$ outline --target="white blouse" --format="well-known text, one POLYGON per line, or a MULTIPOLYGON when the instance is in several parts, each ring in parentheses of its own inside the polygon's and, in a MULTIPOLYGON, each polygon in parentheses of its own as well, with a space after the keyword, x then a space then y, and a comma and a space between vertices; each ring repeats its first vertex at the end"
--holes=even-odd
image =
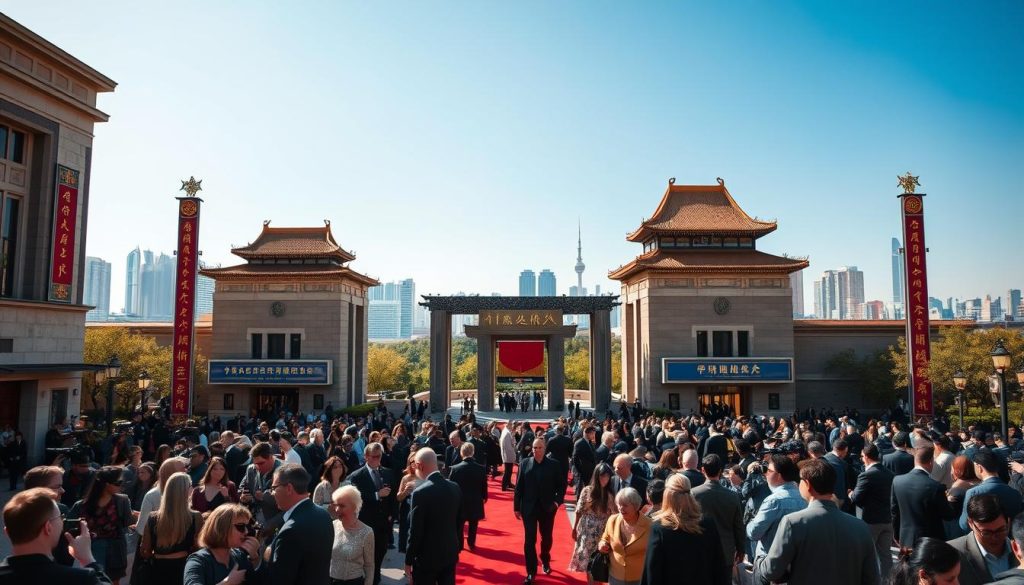
POLYGON ((372 529, 360 521, 355 529, 349 530, 345 529, 340 520, 334 520, 334 539, 330 567, 330 578, 338 580, 346 580, 364 578, 364 585, 373 585, 375 568, 374 547, 374 534, 372 529))

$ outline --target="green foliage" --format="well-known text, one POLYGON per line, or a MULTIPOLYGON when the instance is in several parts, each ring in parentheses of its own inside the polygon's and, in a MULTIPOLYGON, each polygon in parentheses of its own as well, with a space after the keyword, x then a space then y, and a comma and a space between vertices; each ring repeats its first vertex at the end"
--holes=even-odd
MULTIPOLYGON (((993 429, 1001 429, 1001 419, 1000 410, 993 406, 990 398, 987 406, 967 406, 964 411, 964 422, 965 428, 974 425, 985 425, 993 429)), ((1024 405, 1018 401, 1007 402, 1009 424, 1018 424, 1024 420, 1024 405)), ((953 428, 959 428, 959 407, 954 405, 945 408, 945 412, 953 428)))
POLYGON ((368 392, 375 393, 397 389, 399 386, 406 368, 406 359, 393 348, 387 345, 374 344, 369 347, 368 356, 368 392))
POLYGON ((663 418, 668 417, 675 416, 678 414, 666 408, 649 408, 645 410, 647 410, 648 414, 663 418))
POLYGON ((890 350, 880 350, 860 358, 852 347, 839 352, 831 357, 826 363, 825 368, 826 372, 833 373, 855 382, 869 402, 877 406, 885 406, 891 404, 901 395, 896 383, 890 350))
POLYGON ((334 411, 353 416, 361 417, 365 417, 371 413, 377 406, 377 402, 369 402, 334 411))

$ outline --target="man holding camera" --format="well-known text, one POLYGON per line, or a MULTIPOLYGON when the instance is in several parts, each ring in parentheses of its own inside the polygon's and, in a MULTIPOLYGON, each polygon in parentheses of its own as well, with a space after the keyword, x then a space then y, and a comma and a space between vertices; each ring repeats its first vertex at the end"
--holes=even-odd
POLYGON ((80 521, 76 537, 64 532, 64 521, 55 501, 57 496, 53 491, 45 488, 32 488, 16 494, 3 509, 4 530, 12 544, 12 554, 0 564, 0 583, 11 585, 42 583, 59 583, 63 585, 95 585, 112 583, 92 556, 90 533, 85 521, 80 521), (62 539, 66 540, 75 558, 84 568, 73 568, 57 564, 53 559, 52 551, 62 539))

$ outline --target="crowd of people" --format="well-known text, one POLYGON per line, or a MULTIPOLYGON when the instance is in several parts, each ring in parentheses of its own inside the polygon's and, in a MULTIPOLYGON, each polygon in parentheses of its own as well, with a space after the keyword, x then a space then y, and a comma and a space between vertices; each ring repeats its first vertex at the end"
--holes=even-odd
POLYGON ((138 415, 104 439, 49 453, 52 460, 24 472, 24 490, 12 497, 2 512, 14 553, 0 565, 0 584, 34 582, 44 575, 56 582, 207 585, 268 584, 379 585, 385 552, 396 547, 412 584, 453 583, 461 550, 477 550, 476 535, 489 504, 488 481, 501 475, 501 489, 512 491, 513 514, 523 523, 523 583, 556 567, 615 585, 685 583, 793 583, 872 584, 1024 582, 1024 500, 1024 444, 1016 427, 1005 437, 978 428, 952 432, 942 418, 910 425, 891 414, 863 421, 857 412, 805 411, 786 417, 736 416, 724 404, 684 416, 649 413, 636 404, 598 418, 575 402, 564 415, 544 424, 516 421, 478 423, 471 408, 458 419, 430 417, 420 403, 410 402, 400 414, 380 406, 363 416, 337 412, 314 414, 279 412, 171 427, 157 414, 138 415), (574 506, 570 531, 554 534, 556 519, 566 501, 574 506), (570 558, 551 558, 555 539, 573 540, 570 558))

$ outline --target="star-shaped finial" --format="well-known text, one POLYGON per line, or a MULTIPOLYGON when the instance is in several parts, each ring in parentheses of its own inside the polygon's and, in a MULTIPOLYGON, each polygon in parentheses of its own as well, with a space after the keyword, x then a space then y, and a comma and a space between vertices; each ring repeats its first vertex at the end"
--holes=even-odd
POLYGON ((190 197, 195 197, 196 193, 202 190, 201 185, 202 180, 196 181, 194 177, 190 175, 190 179, 187 181, 182 180, 182 186, 180 190, 185 192, 190 197))
POLYGON ((916 187, 920 186, 919 180, 919 176, 914 176, 908 171, 904 176, 898 176, 898 186, 902 188, 905 193, 913 194, 916 187))

